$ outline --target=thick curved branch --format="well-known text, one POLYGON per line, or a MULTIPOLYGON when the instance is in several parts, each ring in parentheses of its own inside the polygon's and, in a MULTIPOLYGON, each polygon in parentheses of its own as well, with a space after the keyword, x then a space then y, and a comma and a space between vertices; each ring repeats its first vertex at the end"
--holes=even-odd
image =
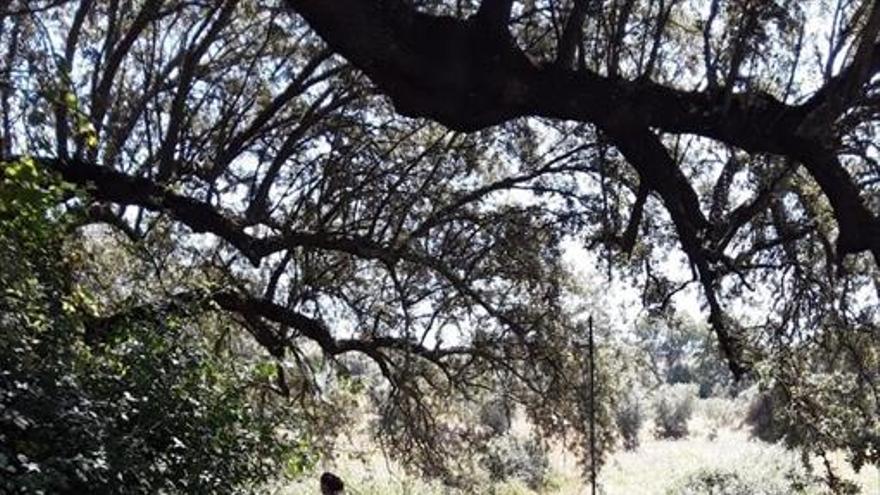
MULTIPOLYGON (((228 242, 258 266, 261 259, 270 254, 299 247, 322 249, 346 253, 364 259, 376 259, 391 267, 402 260, 428 267, 451 282, 456 289, 482 307, 492 316, 521 335, 526 334, 518 323, 493 306, 449 269, 437 261, 401 247, 395 248, 384 246, 366 238, 349 235, 292 231, 264 238, 251 235, 245 232, 246 223, 242 220, 219 212, 210 204, 174 193, 148 179, 132 177, 126 174, 84 162, 46 158, 36 162, 59 173, 63 179, 85 188, 94 199, 128 205, 137 205, 150 210, 167 213, 196 232, 209 232, 228 242)), ((261 317, 296 328, 305 336, 317 342, 327 353, 334 354, 356 349, 375 356, 377 349, 369 349, 357 341, 335 342, 332 337, 318 322, 296 314, 265 299, 244 299, 237 293, 220 293, 213 296, 214 301, 226 309, 243 313, 247 310, 258 313, 261 317)), ((266 335, 260 335, 258 341, 276 354, 280 345, 266 335)), ((418 350, 414 344, 405 344, 428 356, 442 355, 445 351, 418 350)), ((404 344, 396 343, 399 349, 404 344)))
POLYGON ((86 319, 85 341, 93 345, 108 340, 117 326, 128 321, 138 321, 153 318, 158 314, 173 314, 184 315, 207 310, 214 304, 222 310, 239 315, 246 323, 247 328, 261 346, 278 359, 284 356, 284 350, 292 343, 264 322, 269 322, 296 330, 299 335, 315 343, 327 355, 334 356, 352 352, 360 352, 375 360, 381 360, 377 364, 384 366, 389 365, 382 352, 389 350, 411 354, 426 360, 441 368, 447 367, 444 359, 461 355, 478 354, 476 350, 463 346, 454 346, 430 349, 410 339, 394 337, 351 338, 337 339, 323 322, 266 299, 254 297, 240 292, 227 290, 210 293, 184 292, 174 294, 166 301, 146 306, 137 306, 106 316, 86 319))
POLYGON ((151 21, 159 14, 160 0, 148 0, 138 12, 131 26, 117 45, 113 46, 104 64, 100 78, 93 90, 92 99, 92 121, 96 129, 101 132, 103 120, 110 105, 111 90, 118 71, 125 57, 140 35, 148 26, 151 21))
POLYGON ((285 250, 299 247, 322 249, 347 253, 366 259, 378 259, 392 264, 398 261, 395 253, 371 240, 363 237, 325 232, 287 231, 266 237, 258 237, 245 232, 246 222, 230 214, 224 214, 208 203, 178 194, 148 179, 135 177, 107 168, 81 161, 50 158, 38 158, 38 163, 60 174, 63 179, 86 189, 93 199, 127 205, 140 206, 152 211, 167 213, 196 232, 213 234, 229 243, 245 256, 256 266, 268 255, 285 250))
MULTIPOLYGON (((794 168, 791 164, 787 164, 784 169, 772 177, 767 185, 758 191, 754 198, 737 206, 727 216, 727 220, 723 222, 713 222, 714 228, 712 235, 713 249, 717 252, 722 252, 733 239, 739 230, 756 216, 767 208, 783 181, 790 175, 794 168)), ((733 159, 727 163, 732 163, 733 159)))
POLYGON ((709 224, 700 209, 696 193, 678 168, 658 137, 648 129, 635 127, 615 127, 606 131, 625 158, 636 168, 645 185, 659 195, 671 217, 683 249, 692 265, 696 267, 710 311, 709 321, 718 339, 722 351, 734 376, 740 378, 747 370, 736 337, 731 334, 728 319, 716 295, 718 275, 710 263, 711 259, 704 246, 709 224))
POLYGON ((801 149, 797 156, 819 185, 831 205, 839 231, 836 246, 838 262, 847 254, 870 251, 878 265, 880 265, 880 220, 867 209, 861 199, 859 190, 849 173, 844 169, 836 155, 815 145, 801 149))
POLYGON ((143 241, 143 234, 133 228, 122 218, 105 205, 99 204, 94 204, 86 208, 81 212, 82 222, 75 222, 71 227, 76 228, 91 224, 105 224, 117 230, 132 242, 136 243, 143 241))
MULTIPOLYGON (((177 164, 175 160, 175 153, 181 137, 188 97, 192 86, 196 81, 196 72, 200 60, 210 47, 222 30, 231 21, 236 5, 236 1, 228 1, 223 3, 221 7, 215 7, 219 12, 217 20, 211 23, 204 37, 185 52, 176 90, 171 106, 168 118, 168 126, 157 154, 159 182, 165 182, 177 172, 177 164)), ((213 17, 214 12, 210 12, 208 19, 213 17)))
POLYGON ((644 80, 636 81, 604 77, 593 72, 562 69, 554 64, 540 65, 530 60, 512 41, 486 43, 486 35, 474 20, 425 15, 397 2, 288 0, 287 4, 304 17, 331 47, 368 75, 394 102, 401 113, 430 118, 456 130, 469 131, 481 129, 520 116, 539 116, 568 119, 601 124, 625 115, 648 127, 659 128, 666 132, 687 132, 723 140, 752 151, 781 152, 783 148, 778 138, 789 133, 805 112, 799 107, 784 104, 768 95, 753 93, 734 93, 726 106, 723 97, 713 92, 683 91, 644 80))
POLYGON ((880 32, 880 3, 874 1, 864 27, 861 31, 859 43, 851 63, 836 76, 832 78, 808 101, 807 106, 812 110, 801 125, 800 132, 809 135, 821 136, 829 131, 829 127, 844 111, 855 103, 863 93, 863 88, 880 69, 880 44, 877 37, 880 32))
POLYGON ((638 231, 644 212, 644 207, 649 195, 650 190, 644 181, 641 181, 638 188, 635 201, 633 205, 631 214, 629 220, 620 240, 621 250, 629 255, 635 247, 638 231))
POLYGON ((511 15, 513 0, 482 0, 476 16, 481 19, 485 25, 492 29, 499 31, 506 31, 511 15))
MULTIPOLYGON (((401 2, 375 2, 368 0, 287 0, 287 4, 304 18, 331 47, 368 75, 383 93, 387 94, 401 114, 431 119, 459 131, 474 131, 526 115, 589 122, 605 130, 637 128, 657 129, 667 133, 688 133, 714 139, 752 153, 771 153, 805 160, 804 151, 817 148, 815 136, 798 131, 816 104, 788 105, 763 92, 685 91, 642 79, 633 81, 609 77, 585 70, 573 71, 555 64, 536 64, 508 37, 497 37, 486 31, 478 20, 426 15, 401 2)), ((820 165, 804 163, 832 203, 840 227, 839 256, 868 250, 880 252, 880 243, 874 233, 879 222, 857 194, 835 198, 841 192, 856 189, 846 170, 832 159, 820 165), (851 229, 847 218, 854 218, 871 229, 851 229)), ((666 196, 657 187, 673 186, 681 172, 651 181, 675 216, 685 211, 695 212, 689 198, 666 196)), ((697 227, 705 222, 701 214, 692 218, 697 227)), ((864 79, 864 69, 855 70, 857 81, 864 79)), ((615 139, 627 138, 619 132, 615 139)))

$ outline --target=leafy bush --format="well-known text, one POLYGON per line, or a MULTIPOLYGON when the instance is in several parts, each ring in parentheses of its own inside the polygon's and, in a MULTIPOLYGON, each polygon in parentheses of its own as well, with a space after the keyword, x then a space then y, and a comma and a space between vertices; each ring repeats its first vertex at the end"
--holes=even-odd
POLYGON ((778 413, 774 411, 782 405, 782 398, 779 393, 772 391, 764 391, 756 395, 749 404, 746 419, 746 423, 750 426, 752 435, 766 442, 772 443, 778 441, 784 437, 789 426, 778 413))
POLYGON ((87 487, 110 493, 144 493, 239 492, 253 482, 275 476, 286 468, 281 462, 289 461, 293 469, 307 464, 307 449, 300 450, 299 442, 287 443, 280 440, 275 429, 284 425, 274 416, 284 411, 254 407, 242 386, 243 379, 174 328, 139 324, 131 326, 126 337, 95 352, 78 344, 75 340, 52 334, 64 328, 59 325, 22 335, 5 329, 0 354, 7 367, 0 381, 2 396, 0 427, 3 431, 0 451, 8 459, 6 488, 26 492, 85 491, 87 487), (6 338, 12 336, 19 341, 17 345, 6 338))
POLYGON ((669 495, 786 495, 796 493, 804 493, 804 488, 810 485, 810 481, 801 474, 795 472, 783 473, 773 479, 757 478, 747 478, 735 471, 715 469, 701 469, 686 475, 665 492, 669 495))
POLYGON ((137 317, 102 320, 83 310, 95 305, 90 295, 72 282, 62 235, 66 228, 60 217, 48 215, 57 186, 25 163, 27 172, 0 178, 0 344, 0 493, 239 493, 257 490, 258 484, 286 469, 297 472, 309 464, 309 448, 298 425, 286 423, 295 416, 283 402, 266 401, 257 405, 247 384, 253 381, 254 367, 216 354, 206 342, 195 319, 146 310, 137 312, 137 317))
POLYGON ((615 412, 615 420, 626 450, 634 450, 638 448, 639 444, 639 434, 644 423, 645 419, 645 414, 639 399, 635 394, 628 394, 618 405, 615 412))
POLYGON ((697 386, 690 384, 663 385, 654 392, 653 405, 655 416, 655 433, 658 438, 681 438, 688 435, 688 422, 694 411, 694 407, 697 395, 697 386))
POLYGON ((749 427, 752 436, 769 443, 774 443, 782 440, 789 447, 806 446, 811 435, 806 424, 798 421, 794 411, 789 406, 789 399, 786 393, 779 387, 771 387, 755 393, 748 403, 745 422, 749 427))
POLYGON ((549 460, 546 452, 539 442, 533 439, 522 439, 512 436, 501 436, 488 441, 485 452, 481 459, 481 464, 489 474, 491 481, 506 481, 517 480, 536 490, 545 484, 549 468, 549 460))
POLYGON ((685 383, 690 383, 695 381, 695 378, 689 366, 684 363, 675 363, 668 369, 667 373, 666 382, 670 384, 685 383))
POLYGON ((754 489, 735 472, 705 469, 691 474, 682 480, 674 487, 666 492, 670 495, 751 495, 755 493, 754 489))
MULTIPOLYGON (((847 461, 857 473, 865 464, 878 464, 880 458, 880 424, 876 415, 863 414, 852 404, 831 409, 817 422, 815 416, 797 405, 798 400, 790 395, 795 392, 801 401, 837 400, 844 405, 849 400, 858 401, 861 392, 853 387, 847 395, 837 388, 852 387, 853 383, 847 384, 846 374, 828 374, 814 373, 794 387, 771 386, 755 395, 749 404, 746 423, 750 425, 752 435, 766 442, 782 442, 789 448, 798 448, 805 457, 812 454, 824 459, 828 452, 838 450, 847 452, 847 461)), ((842 477, 832 468, 825 471, 823 481, 833 493, 858 493, 856 486, 842 477)))
POLYGON ((700 400, 698 404, 698 415, 703 418, 711 431, 717 432, 719 429, 727 427, 735 427, 741 424, 745 418, 745 413, 739 402, 733 399, 714 397, 700 400))
POLYGON ((511 426, 511 414, 510 405, 502 398, 496 398, 488 401, 480 406, 479 417, 480 424, 487 428, 496 436, 503 435, 509 431, 511 426))

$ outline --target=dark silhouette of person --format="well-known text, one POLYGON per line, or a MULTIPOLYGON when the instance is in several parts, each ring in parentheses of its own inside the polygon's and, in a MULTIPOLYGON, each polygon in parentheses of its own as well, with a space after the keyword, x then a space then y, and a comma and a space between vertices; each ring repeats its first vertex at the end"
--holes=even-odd
POLYGON ((344 483, 339 477, 329 472, 325 472, 320 476, 321 495, 335 495, 342 494, 344 490, 344 483))

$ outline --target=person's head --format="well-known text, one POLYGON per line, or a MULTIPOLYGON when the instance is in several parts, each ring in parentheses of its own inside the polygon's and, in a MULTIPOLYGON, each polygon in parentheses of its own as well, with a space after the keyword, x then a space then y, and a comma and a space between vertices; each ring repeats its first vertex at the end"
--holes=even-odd
POLYGON ((325 472, 320 476, 321 495, 334 495, 341 494, 344 489, 344 484, 340 478, 329 472, 325 472))

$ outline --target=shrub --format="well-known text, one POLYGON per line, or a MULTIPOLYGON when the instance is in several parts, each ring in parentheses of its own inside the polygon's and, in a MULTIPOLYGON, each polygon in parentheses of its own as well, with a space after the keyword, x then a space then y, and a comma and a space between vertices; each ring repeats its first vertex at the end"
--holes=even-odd
MULTIPOLYGON (((863 413, 872 407, 876 408, 876 401, 863 402, 861 378, 854 372, 804 372, 804 376, 798 378, 799 382, 782 387, 779 383, 770 385, 756 395, 749 404, 746 422, 751 428, 751 435, 767 442, 783 442, 789 448, 800 448, 804 456, 811 455, 825 457, 826 453, 840 450, 845 454, 850 467, 857 472, 865 465, 880 463, 880 422, 877 415, 863 413)), ((824 481, 834 493, 848 493, 853 488, 831 470, 827 470, 824 481)), ((796 373, 794 369, 785 373, 796 373)))
POLYGON ((536 490, 542 487, 545 483, 549 468, 549 460, 546 452, 539 442, 533 439, 522 439, 511 436, 501 436, 490 440, 481 459, 481 464, 488 473, 492 481, 519 481, 536 490))
POLYGON ((480 424, 486 427, 496 436, 504 435, 510 430, 511 424, 511 414, 510 405, 502 398, 496 398, 488 401, 481 406, 479 413, 479 418, 480 424))
POLYGON ((688 434, 688 422, 693 413, 697 392, 697 386, 690 384, 662 385, 655 393, 653 402, 655 417, 655 433, 658 438, 682 438, 688 434))
POLYGON ((698 414, 703 417, 711 430, 716 431, 721 428, 732 426, 742 422, 744 415, 734 400, 716 397, 699 400, 698 414))
POLYGON ((685 383, 690 383, 695 381, 695 378, 689 366, 684 363, 676 363, 671 366, 667 372, 667 377, 666 382, 670 384, 685 383))
POLYGON ((789 435, 789 440, 797 439, 796 428, 788 421, 782 410, 785 406, 785 397, 779 389, 771 389, 757 393, 749 403, 745 421, 750 426, 752 436, 773 444, 789 435))
POLYGON ((101 320, 83 310, 97 305, 86 289, 73 284, 62 236, 67 225, 48 215, 53 202, 40 196, 41 187, 14 184, 0 176, 0 230, 0 403, 0 493, 239 493, 259 490, 257 485, 285 470, 300 471, 308 464, 308 450, 293 413, 280 402, 255 403, 251 394, 252 366, 215 354, 195 318, 143 309, 128 316, 101 320), (15 193, 15 209, 3 204, 15 193), (282 427, 289 437, 280 438, 282 427))
POLYGON ((693 473, 684 478, 666 492, 670 495, 751 495, 756 492, 736 472, 725 471, 710 469, 705 469, 693 473))
POLYGON ((29 327, 3 328, 0 356, 5 368, 0 384, 0 454, 6 481, 0 484, 0 492, 23 493, 194 493, 225 493, 249 491, 253 485, 288 470, 295 474, 308 466, 308 448, 300 446, 297 429, 282 418, 292 411, 267 405, 256 407, 244 386, 247 374, 240 374, 167 323, 158 327, 142 322, 128 327, 124 338, 95 350, 60 332, 75 331, 66 325, 51 325, 36 331, 29 327), (293 434, 290 443, 279 437, 279 427, 293 434))
POLYGON ((619 403, 615 413, 615 420, 626 450, 634 450, 638 448, 639 444, 639 434, 645 420, 645 415, 641 403, 635 394, 629 394, 619 403))
POLYGON ((666 491, 667 495, 787 495, 795 493, 804 493, 805 488, 810 485, 811 481, 799 473, 795 472, 780 473, 771 479, 765 477, 747 478, 735 471, 716 469, 701 469, 684 476, 666 491))

